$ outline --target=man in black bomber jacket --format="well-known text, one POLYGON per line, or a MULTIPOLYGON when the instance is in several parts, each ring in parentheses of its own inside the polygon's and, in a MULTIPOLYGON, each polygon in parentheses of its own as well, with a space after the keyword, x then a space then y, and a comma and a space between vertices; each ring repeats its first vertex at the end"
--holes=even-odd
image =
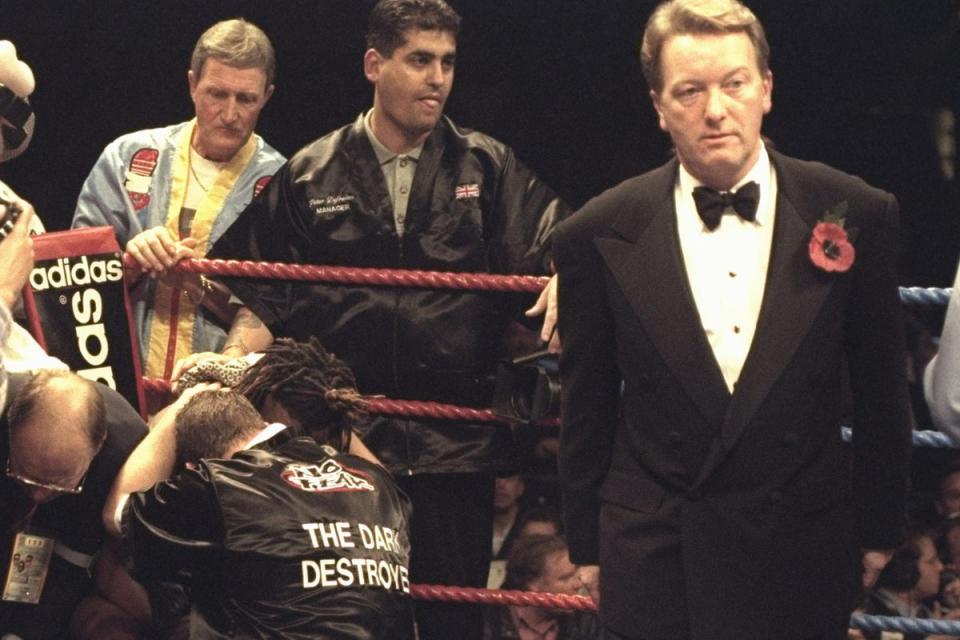
MULTIPOLYGON (((441 0, 381 0, 371 13, 363 71, 374 87, 374 107, 352 123, 306 146, 284 165, 261 195, 214 246, 208 257, 379 268, 541 275, 549 273, 548 237, 554 225, 568 213, 569 208, 501 143, 486 135, 461 128, 441 113, 452 84, 459 16, 441 0)), ((227 284, 245 305, 234 322, 223 353, 235 355, 263 348, 279 335, 301 340, 316 336, 355 371, 361 393, 489 408, 493 378, 505 327, 527 301, 515 294, 232 279, 227 284)), ((494 474, 504 459, 508 435, 504 427, 380 416, 372 420, 363 440, 395 475, 413 501, 411 582, 483 586, 489 565, 494 474)), ((480 637, 481 620, 464 620, 473 612, 451 605, 417 603, 421 638, 480 637)), ((553 305, 551 285, 536 307, 553 305)))

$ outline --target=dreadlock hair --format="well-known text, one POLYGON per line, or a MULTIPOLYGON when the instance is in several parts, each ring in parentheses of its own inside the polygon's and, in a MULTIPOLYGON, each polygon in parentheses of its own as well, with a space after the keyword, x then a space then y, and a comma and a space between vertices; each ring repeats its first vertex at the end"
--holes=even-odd
POLYGON ((282 406, 298 424, 288 426, 309 435, 319 442, 329 444, 337 449, 348 448, 353 427, 365 418, 364 402, 356 388, 355 375, 346 364, 324 348, 316 337, 311 337, 309 342, 297 342, 288 338, 279 339, 266 349, 263 356, 246 370, 235 389, 246 397, 261 412, 268 398, 282 406))

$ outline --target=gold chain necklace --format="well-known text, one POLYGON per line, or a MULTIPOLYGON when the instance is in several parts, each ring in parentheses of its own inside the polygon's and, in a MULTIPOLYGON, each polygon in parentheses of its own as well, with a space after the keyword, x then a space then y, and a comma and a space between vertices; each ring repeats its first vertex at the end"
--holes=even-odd
POLYGON ((204 193, 208 193, 208 189, 202 182, 199 178, 195 170, 192 156, 189 160, 189 165, 190 171, 194 180, 204 193))

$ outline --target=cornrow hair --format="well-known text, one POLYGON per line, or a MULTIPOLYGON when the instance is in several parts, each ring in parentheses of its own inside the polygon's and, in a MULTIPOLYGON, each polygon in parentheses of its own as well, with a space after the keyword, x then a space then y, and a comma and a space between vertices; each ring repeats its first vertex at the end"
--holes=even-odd
POLYGON ((288 338, 279 339, 266 349, 262 358, 248 368, 234 389, 247 397, 258 410, 262 410, 265 402, 269 398, 281 405, 299 424, 300 428, 319 442, 327 443, 339 449, 348 447, 353 427, 366 418, 364 401, 356 388, 356 379, 351 369, 333 354, 327 351, 315 336, 307 342, 297 342, 288 338))

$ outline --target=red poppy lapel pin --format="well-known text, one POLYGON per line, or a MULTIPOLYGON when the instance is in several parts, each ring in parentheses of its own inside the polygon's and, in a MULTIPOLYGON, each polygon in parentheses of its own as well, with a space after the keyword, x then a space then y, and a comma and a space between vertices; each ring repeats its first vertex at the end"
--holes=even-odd
POLYGON ((821 221, 814 227, 808 247, 810 259, 815 266, 827 272, 847 272, 855 261, 855 251, 844 228, 848 203, 845 199, 826 211, 821 221))

